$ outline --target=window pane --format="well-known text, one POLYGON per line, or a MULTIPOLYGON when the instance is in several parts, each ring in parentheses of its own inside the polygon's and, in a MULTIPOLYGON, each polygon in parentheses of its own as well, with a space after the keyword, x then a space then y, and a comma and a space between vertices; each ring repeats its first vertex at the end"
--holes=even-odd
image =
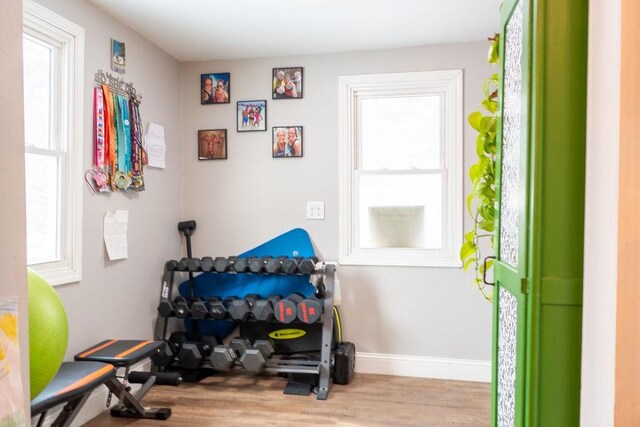
POLYGON ((377 98, 361 98, 361 169, 366 170, 392 169, 403 170, 415 168, 422 169, 433 169, 440 168, 440 97, 436 95, 424 96, 377 98))
POLYGON ((60 162, 58 158, 50 156, 31 154, 26 154, 26 163, 25 167, 26 179, 27 244, 27 261, 28 265, 60 260, 60 196, 59 192, 60 184, 60 162))
POLYGON ((359 204, 360 248, 411 248, 440 249, 442 242, 442 178, 440 174, 420 174, 418 175, 361 175, 359 182, 359 204))
POLYGON ((52 49, 34 41, 28 37, 24 37, 23 51, 24 55, 24 82, 25 144, 42 148, 50 148, 50 133, 51 81, 51 71, 52 49))

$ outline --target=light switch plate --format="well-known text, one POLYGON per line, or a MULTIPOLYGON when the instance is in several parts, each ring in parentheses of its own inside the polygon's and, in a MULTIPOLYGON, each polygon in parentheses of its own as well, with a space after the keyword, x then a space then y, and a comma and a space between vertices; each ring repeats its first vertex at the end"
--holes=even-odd
POLYGON ((307 201, 307 214, 305 218, 315 220, 324 220, 325 217, 324 212, 324 201, 307 201))

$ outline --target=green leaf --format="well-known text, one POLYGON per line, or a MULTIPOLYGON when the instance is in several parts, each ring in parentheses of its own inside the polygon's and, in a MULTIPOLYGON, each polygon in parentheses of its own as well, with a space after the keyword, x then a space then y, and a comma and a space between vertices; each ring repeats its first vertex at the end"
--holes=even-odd
POLYGON ((474 236, 475 236, 475 232, 474 231, 470 231, 464 235, 464 238, 466 242, 473 242, 474 236))
POLYGON ((488 98, 482 102, 482 106, 488 111, 492 113, 496 113, 498 108, 498 106, 497 102, 493 101, 488 98))
POLYGON ((465 259, 476 251, 476 246, 471 242, 465 242, 462 246, 460 252, 460 257, 461 259, 465 259))
POLYGON ((476 259, 474 256, 474 258, 470 258, 464 263, 463 267, 463 271, 466 271, 471 264, 478 261, 476 259))
POLYGON ((488 232, 493 232, 494 230, 494 221, 482 220, 484 221, 479 222, 478 225, 479 228, 488 232))
POLYGON ((474 194, 473 192, 467 196, 466 205, 470 215, 473 217, 473 215, 471 211, 471 204, 473 200, 474 196, 474 194))
POLYGON ((468 116, 468 121, 472 128, 476 130, 477 131, 481 131, 480 124, 481 121, 483 117, 481 112, 477 111, 472 113, 468 116))

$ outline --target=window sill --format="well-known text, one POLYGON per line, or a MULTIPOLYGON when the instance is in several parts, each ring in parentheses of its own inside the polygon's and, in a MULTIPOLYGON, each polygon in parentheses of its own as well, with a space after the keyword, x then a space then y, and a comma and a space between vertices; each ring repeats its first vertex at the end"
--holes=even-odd
POLYGON ((403 250, 399 250, 397 254, 390 255, 386 254, 352 254, 344 256, 340 256, 340 265, 382 266, 413 267, 457 268, 462 268, 462 263, 458 256, 437 256, 419 255, 414 252, 411 254, 402 254, 403 250))
POLYGON ((81 274, 80 270, 71 268, 64 262, 58 262, 54 263, 51 263, 32 265, 28 267, 33 270, 43 277, 50 285, 55 286, 79 282, 81 279, 81 274))

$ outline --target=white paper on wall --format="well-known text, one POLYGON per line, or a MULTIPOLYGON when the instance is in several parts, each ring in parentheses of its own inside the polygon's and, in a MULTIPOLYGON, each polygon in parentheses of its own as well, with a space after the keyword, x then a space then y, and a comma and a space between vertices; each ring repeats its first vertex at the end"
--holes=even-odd
POLYGON ((147 131, 144 138, 145 142, 145 147, 147 154, 149 167, 165 168, 165 160, 166 146, 164 136, 164 129, 162 125, 150 122, 147 128, 147 131))
POLYGON ((114 211, 106 211, 104 218, 104 238, 105 244, 108 254, 110 260, 126 259, 128 256, 127 231, 128 227, 128 210, 116 210, 114 211))

